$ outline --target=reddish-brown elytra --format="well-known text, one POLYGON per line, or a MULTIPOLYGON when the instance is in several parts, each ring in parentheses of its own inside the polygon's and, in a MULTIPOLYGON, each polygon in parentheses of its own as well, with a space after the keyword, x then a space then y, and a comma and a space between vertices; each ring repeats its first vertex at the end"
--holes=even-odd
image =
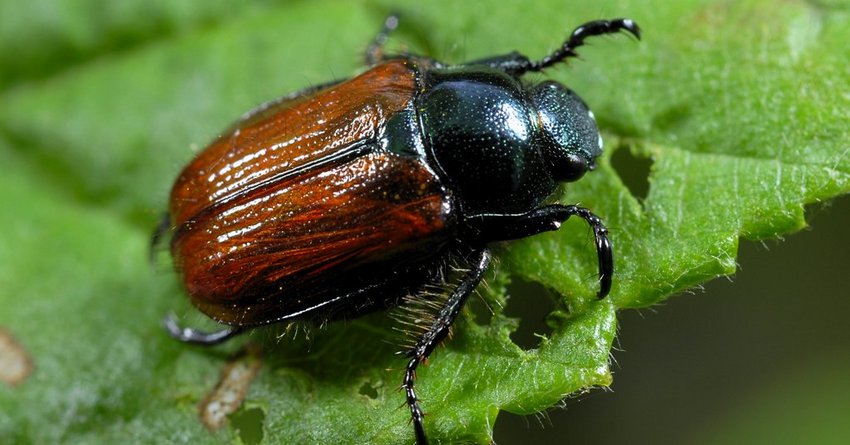
POLYGON ((421 410, 414 389, 414 372, 446 335, 470 293, 479 283, 490 261, 489 242, 527 237, 557 228, 573 214, 585 219, 594 230, 599 261, 600 299, 609 292, 613 270, 612 250, 602 221, 584 207, 544 203, 559 182, 576 180, 592 168, 603 147, 597 126, 586 104, 570 89, 552 80, 530 85, 521 79, 526 72, 538 72, 574 55, 586 37, 626 31, 639 38, 639 27, 630 19, 598 20, 579 26, 559 49, 538 62, 516 53, 451 66, 416 55, 386 57, 380 48, 398 20, 391 16, 367 53, 368 71, 354 78, 312 87, 264 105, 244 116, 183 169, 173 186, 168 215, 155 236, 155 242, 170 234, 170 251, 191 301, 204 313, 229 328, 210 333, 179 327, 172 316, 166 320, 167 330, 178 340, 212 346, 254 326, 300 320, 324 322, 401 304, 411 298, 430 298, 420 291, 447 276, 457 279, 409 351, 403 384, 418 444, 427 443, 421 410), (464 272, 444 273, 451 262, 465 264, 464 272))

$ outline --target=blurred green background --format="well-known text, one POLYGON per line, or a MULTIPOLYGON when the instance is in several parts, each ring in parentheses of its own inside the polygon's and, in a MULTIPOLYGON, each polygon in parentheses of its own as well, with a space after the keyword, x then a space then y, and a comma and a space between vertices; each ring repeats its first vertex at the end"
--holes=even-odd
MULTIPOLYGON (((847 228, 850 217, 850 199, 842 198, 830 205, 814 206, 809 213, 812 229, 788 237, 785 242, 742 243, 738 261, 742 268, 731 282, 720 278, 707 284, 704 292, 676 297, 662 305, 639 311, 621 311, 618 342, 613 353, 615 380, 611 391, 597 390, 565 401, 566 410, 551 410, 547 416, 519 418, 502 412, 494 434, 499 445, 539 443, 600 444, 646 443, 667 444, 769 444, 785 443, 850 444, 850 337, 845 320, 850 308, 850 242, 847 228)), ((86 65, 102 63, 114 55, 120 58, 145 45, 157 46, 167 39, 190 39, 227 20, 234 3, 226 1, 209 2, 206 8, 164 6, 155 2, 35 1, 26 2, 0 1, 0 91, 7 96, 44 82, 57 81, 86 65)), ((99 216, 98 200, 111 199, 141 227, 154 220, 169 184, 163 183, 160 190, 139 190, 134 198, 105 198, 112 190, 93 177, 93 188, 71 192, 87 195, 92 212, 99 216), (138 202, 150 204, 150 208, 138 209, 138 202)), ((517 285, 512 291, 517 299, 529 294, 529 304, 508 306, 508 313, 521 319, 517 341, 535 345, 534 332, 548 332, 542 319, 552 306, 538 287, 517 285)), ((646 176, 646 165, 627 157, 614 165, 620 175, 637 187, 646 176)), ((46 164, 36 170, 50 186, 64 193, 62 179, 49 176, 63 167, 37 157, 46 164)), ((178 153, 171 159, 139 160, 159 164, 152 171, 177 170, 178 153)), ((239 13, 261 15, 276 2, 254 2, 239 13)), ((451 53, 462 59, 463 41, 459 48, 430 48, 437 54, 451 53)), ((0 204, 0 218, 14 218, 14 207, 0 204)), ((829 6, 850 14, 850 3, 832 0, 829 6)), ((13 253, 15 240, 0 235, 5 250, 13 253)), ((322 79, 331 68, 304 76, 322 79)), ((218 122, 209 122, 207 134, 220 128, 218 122)), ((0 277, 13 283, 14 277, 6 276, 0 263, 0 277)), ((383 7, 369 3, 377 18, 383 7)), ((0 160, 7 159, 6 146, 1 144, 0 160)), ((847 94, 847 85, 836 85, 839 94, 847 94)), ((141 171, 137 165, 127 165, 128 170, 141 171)), ((160 313, 159 308, 146 308, 150 312, 160 313)), ((204 91, 186 92, 188 97, 204 91)), ((5 321, 0 307, 0 323, 5 321)))
MULTIPOLYGON (((738 261, 741 270, 730 280, 722 278, 707 283, 704 290, 679 296, 653 308, 619 312, 620 325, 613 355, 614 382, 610 391, 598 390, 565 401, 565 409, 550 410, 545 417, 519 417, 502 412, 494 432, 498 444, 697 444, 701 445, 754 444, 850 444, 850 331, 847 320, 850 306, 850 197, 842 197, 828 205, 812 206, 807 213, 811 228, 780 241, 741 242, 738 261)), ((532 332, 546 332, 539 308, 524 314, 516 338, 531 343, 532 332)))

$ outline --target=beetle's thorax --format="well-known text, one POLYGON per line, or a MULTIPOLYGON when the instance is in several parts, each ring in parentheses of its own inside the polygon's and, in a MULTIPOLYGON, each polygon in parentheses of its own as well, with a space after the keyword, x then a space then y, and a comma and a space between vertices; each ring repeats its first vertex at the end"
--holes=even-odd
POLYGON ((555 183, 540 149, 542 137, 539 120, 535 115, 521 83, 513 77, 500 71, 482 67, 455 67, 430 70, 424 80, 427 86, 417 99, 416 106, 426 149, 435 162, 437 170, 460 200, 465 213, 507 213, 524 212, 535 207, 553 192, 555 183))

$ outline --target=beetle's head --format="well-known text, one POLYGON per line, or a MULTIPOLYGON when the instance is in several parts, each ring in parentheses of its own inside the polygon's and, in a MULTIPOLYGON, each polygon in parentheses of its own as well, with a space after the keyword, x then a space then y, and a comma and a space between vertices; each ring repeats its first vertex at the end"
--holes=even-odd
POLYGON ((592 113, 582 99, 572 91, 559 83, 552 81, 545 81, 530 89, 531 99, 536 109, 542 130, 543 137, 542 154, 555 181, 569 182, 579 180, 587 171, 595 168, 595 160, 602 152, 602 140, 592 113))

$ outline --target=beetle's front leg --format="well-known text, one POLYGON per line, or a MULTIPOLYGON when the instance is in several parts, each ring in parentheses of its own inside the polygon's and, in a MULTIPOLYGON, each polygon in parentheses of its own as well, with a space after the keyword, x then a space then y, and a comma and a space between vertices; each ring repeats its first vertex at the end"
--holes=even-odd
POLYGON ((513 75, 519 76, 526 72, 533 63, 528 57, 516 51, 507 54, 496 56, 465 63, 464 65, 482 65, 501 70, 513 75))
POLYGON ((483 242, 510 240, 523 238, 547 231, 557 230, 570 217, 574 215, 578 216, 585 220, 593 229, 597 248, 600 289, 597 295, 602 299, 610 291, 614 269, 612 247, 607 235, 608 231, 601 219, 586 208, 570 205, 553 204, 520 214, 485 214, 475 215, 465 218, 465 225, 471 229, 472 235, 483 242))
POLYGON ((514 52, 504 55, 483 59, 468 63, 467 65, 483 65, 502 70, 515 76, 520 76, 528 72, 537 72, 545 69, 568 58, 577 57, 576 49, 584 44, 586 38, 625 31, 640 39, 640 28, 633 20, 624 18, 609 20, 597 20, 585 23, 574 30, 562 46, 538 61, 533 61, 518 52, 514 52))

